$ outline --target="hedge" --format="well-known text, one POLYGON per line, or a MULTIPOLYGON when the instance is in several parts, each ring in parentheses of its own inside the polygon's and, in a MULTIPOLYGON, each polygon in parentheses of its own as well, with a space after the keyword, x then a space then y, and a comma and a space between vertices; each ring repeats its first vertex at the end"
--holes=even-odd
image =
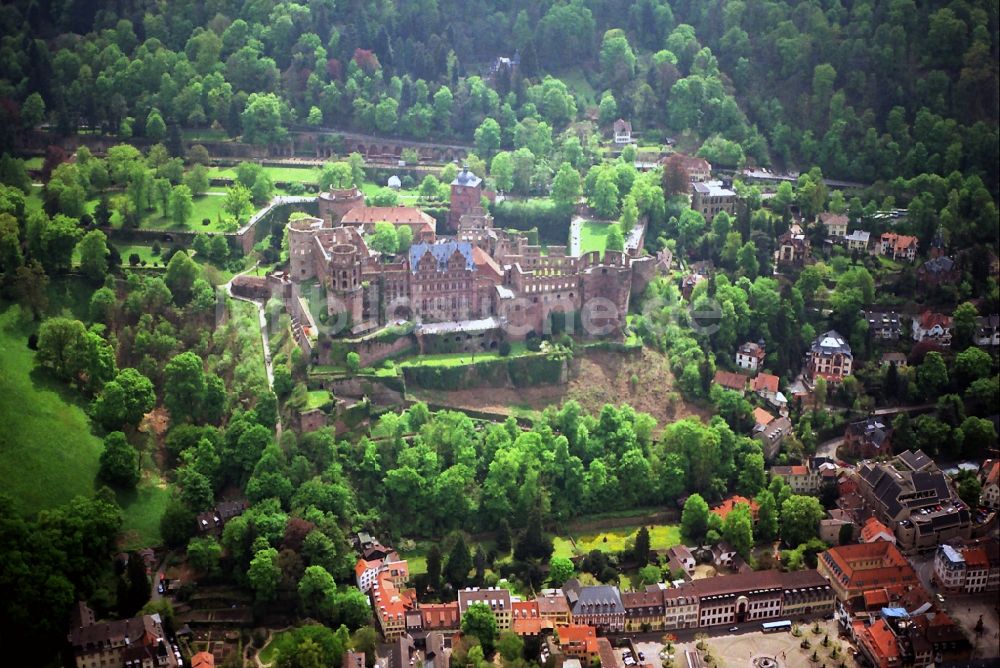
POLYGON ((568 243, 569 227, 572 211, 569 207, 557 205, 549 199, 536 199, 525 201, 502 201, 492 206, 495 226, 501 228, 509 228, 525 231, 537 228, 540 241, 547 244, 564 245, 568 243))

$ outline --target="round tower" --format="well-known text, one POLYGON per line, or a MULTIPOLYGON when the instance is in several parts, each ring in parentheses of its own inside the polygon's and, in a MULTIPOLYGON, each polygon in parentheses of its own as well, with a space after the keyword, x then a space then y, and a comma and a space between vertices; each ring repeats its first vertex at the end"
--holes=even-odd
POLYGON ((318 197, 318 204, 319 216, 333 225, 337 225, 348 211, 364 204, 364 195, 356 186, 348 189, 336 189, 332 188, 328 191, 320 193, 318 197))
POLYGON ((330 249, 331 289, 341 293, 347 293, 357 289, 360 285, 360 264, 356 262, 357 251, 353 245, 347 244, 339 244, 330 249))
POLYGON ((315 268, 312 256, 312 249, 315 237, 315 232, 322 228, 324 224, 321 218, 302 218, 289 222, 286 227, 289 245, 290 274, 293 281, 302 281, 315 278, 315 268))

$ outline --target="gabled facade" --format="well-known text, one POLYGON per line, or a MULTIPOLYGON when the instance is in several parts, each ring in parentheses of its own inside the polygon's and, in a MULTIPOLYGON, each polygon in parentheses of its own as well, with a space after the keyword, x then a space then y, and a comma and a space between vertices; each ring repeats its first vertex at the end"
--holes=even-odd
POLYGON ((632 127, 629 121, 619 118, 613 123, 613 133, 614 143, 617 145, 624 145, 632 143, 632 127))
POLYGON ((849 221, 847 215, 824 212, 819 214, 817 221, 825 227, 827 237, 836 238, 846 238, 849 221))
POLYGON ((951 336, 952 317, 928 310, 917 316, 912 317, 912 337, 915 342, 930 340, 944 347, 950 347, 952 335, 951 336))
POLYGON ((880 238, 880 251, 881 255, 889 257, 893 259, 913 262, 916 257, 918 246, 918 240, 915 236, 901 235, 894 233, 883 233, 880 238))
POLYGON ((851 348, 844 337, 838 332, 833 329, 816 338, 811 346, 807 359, 806 372, 811 380, 821 377, 832 383, 839 384, 846 377, 852 374, 853 358, 851 348))

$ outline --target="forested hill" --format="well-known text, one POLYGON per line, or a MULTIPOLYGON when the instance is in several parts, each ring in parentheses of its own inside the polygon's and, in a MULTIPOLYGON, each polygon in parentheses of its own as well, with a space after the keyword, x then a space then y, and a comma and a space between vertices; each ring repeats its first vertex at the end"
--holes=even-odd
POLYGON ((571 123, 589 118, 605 124, 619 116, 629 118, 646 141, 675 136, 709 144, 707 151, 718 165, 742 161, 804 169, 817 163, 828 176, 868 181, 929 173, 978 172, 996 197, 998 180, 998 3, 985 0, 874 0, 770 1, 640 0, 627 6, 616 0, 529 1, 447 0, 303 0, 299 3, 270 0, 119 0, 111 4, 82 0, 16 0, 0 8, 0 124, 7 129, 0 142, 10 144, 17 129, 49 119, 64 133, 86 123, 120 134, 142 135, 153 109, 169 123, 193 128, 214 125, 259 144, 282 139, 283 128, 294 121, 416 137, 471 137, 488 116, 499 124, 503 146, 527 142, 525 126, 543 122, 556 137, 571 123), (488 77, 496 56, 520 57, 519 67, 488 77))

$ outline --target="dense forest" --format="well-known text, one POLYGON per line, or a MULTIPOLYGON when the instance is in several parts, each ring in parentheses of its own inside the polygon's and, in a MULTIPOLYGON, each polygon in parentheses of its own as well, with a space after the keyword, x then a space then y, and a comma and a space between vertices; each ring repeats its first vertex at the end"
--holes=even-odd
POLYGON ((516 147, 587 135, 578 124, 629 118, 651 142, 673 135, 701 144, 719 165, 749 163, 804 169, 816 164, 829 176, 866 181, 957 171, 979 174, 995 196, 998 182, 997 87, 998 14, 995 2, 895 0, 891 2, 705 2, 641 0, 625 10, 617 3, 598 0, 563 2, 405 2, 170 2, 123 0, 107 8, 81 0, 57 2, 20 0, 0 8, 0 113, 5 117, 3 143, 9 144, 18 130, 50 121, 63 134, 87 125, 124 136, 161 137, 174 126, 221 129, 257 144, 281 141, 292 124, 319 125, 415 137, 475 138, 480 148, 516 147), (496 57, 513 57, 512 67, 493 67, 496 57))

